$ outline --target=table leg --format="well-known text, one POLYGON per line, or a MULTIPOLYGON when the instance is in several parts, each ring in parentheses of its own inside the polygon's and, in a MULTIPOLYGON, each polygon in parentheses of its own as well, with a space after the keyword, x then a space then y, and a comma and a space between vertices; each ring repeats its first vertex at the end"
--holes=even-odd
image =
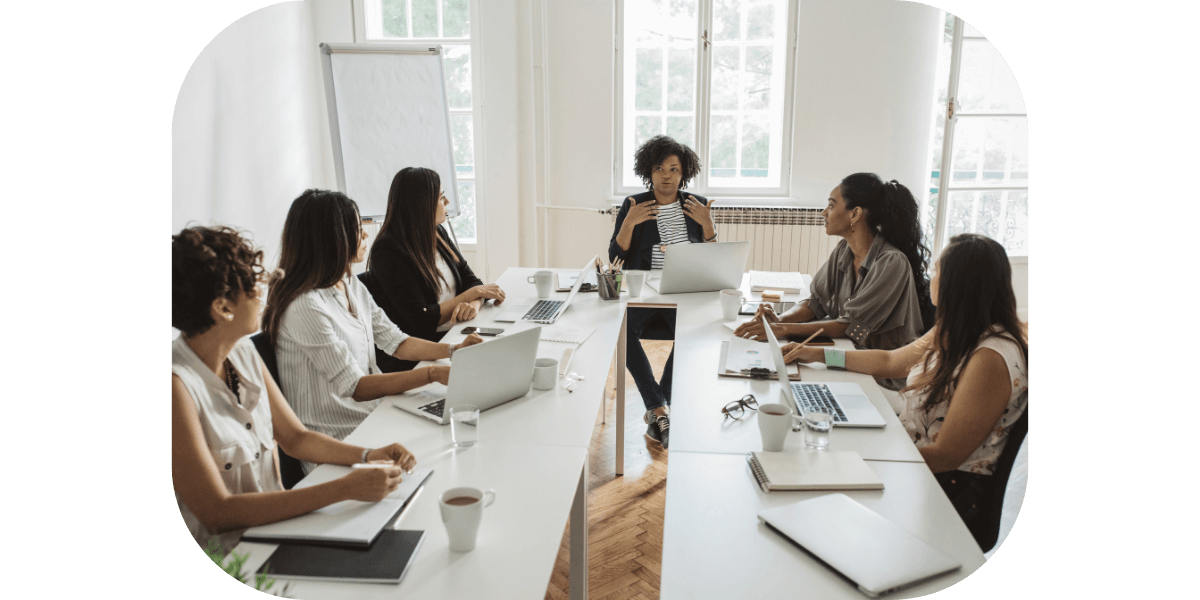
POLYGON ((588 544, 587 535, 587 503, 590 456, 585 456, 581 476, 572 508, 570 519, 569 595, 572 600, 587 600, 588 565, 587 548, 588 544))
POLYGON ((623 477, 624 455, 625 413, 625 387, 627 330, 627 310, 623 313, 617 346, 616 383, 616 443, 615 474, 623 477))

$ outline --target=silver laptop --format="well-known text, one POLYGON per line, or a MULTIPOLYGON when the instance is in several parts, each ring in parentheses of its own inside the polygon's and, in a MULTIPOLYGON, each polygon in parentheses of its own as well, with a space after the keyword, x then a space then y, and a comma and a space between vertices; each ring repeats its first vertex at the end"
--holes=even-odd
POLYGON ((448 385, 432 384, 429 389, 414 393, 410 392, 394 398, 392 402, 395 407, 440 424, 449 424, 449 412, 452 407, 463 404, 475 405, 481 410, 486 410, 527 394, 530 389, 540 336, 541 328, 536 327, 455 351, 448 385))
MULTIPOLYGON (((820 412, 832 415, 835 426, 877 428, 885 426, 885 420, 858 384, 849 382, 792 382, 787 378, 786 369, 778 368, 776 370, 785 397, 799 416, 812 412, 820 412)), ((776 365, 784 365, 784 358, 772 328, 766 327, 768 342, 776 365)))
POLYGON ((750 247, 751 241, 675 244, 669 246, 665 254, 661 278, 656 283, 656 289, 661 294, 707 292, 740 287, 750 247))
POLYGON ((761 511, 758 516, 767 526, 793 541, 855 584, 859 590, 871 597, 877 597, 958 569, 962 563, 932 547, 882 516, 843 494, 833 493, 792 504, 761 511))
POLYGON ((498 322, 514 322, 522 320, 545 324, 553 324, 567 309, 587 278, 586 275, 589 270, 595 269, 595 256, 593 256, 578 274, 566 300, 543 299, 534 304, 516 305, 507 308, 493 319, 498 322))

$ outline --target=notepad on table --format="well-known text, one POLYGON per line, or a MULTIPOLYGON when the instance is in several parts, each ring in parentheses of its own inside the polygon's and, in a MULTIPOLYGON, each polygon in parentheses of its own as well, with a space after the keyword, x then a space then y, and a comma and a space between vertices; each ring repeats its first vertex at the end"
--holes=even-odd
POLYGON ((350 548, 315 546, 304 544, 281 544, 258 571, 273 577, 288 579, 398 584, 402 580, 424 539, 425 531, 396 530, 388 529, 382 531, 375 542, 366 548, 350 548))
POLYGON ((542 327, 539 340, 547 342, 555 342, 580 345, 586 341, 595 330, 592 328, 572 328, 554 326, 542 327))
POLYGON ((798 452, 791 451, 773 452, 754 452, 747 455, 747 461, 754 477, 765 492, 786 490, 791 491, 835 490, 883 490, 884 485, 876 473, 870 469, 856 451, 812 451, 806 450, 798 452))
POLYGON ((788 293, 802 293, 807 289, 803 274, 796 272, 779 272, 750 270, 749 274, 750 288, 752 292, 761 292, 765 290, 778 290, 788 293))
MULTIPOLYGON (((293 542, 363 548, 372 544, 387 524, 393 521, 401 511, 409 505, 431 473, 432 469, 419 469, 406 476, 398 488, 379 502, 366 502, 354 500, 341 501, 303 515, 275 523, 248 528, 243 535, 243 540, 270 543, 293 542)), ((297 484, 296 488, 308 487, 341 477, 350 471, 350 467, 328 467, 315 471, 297 484)))

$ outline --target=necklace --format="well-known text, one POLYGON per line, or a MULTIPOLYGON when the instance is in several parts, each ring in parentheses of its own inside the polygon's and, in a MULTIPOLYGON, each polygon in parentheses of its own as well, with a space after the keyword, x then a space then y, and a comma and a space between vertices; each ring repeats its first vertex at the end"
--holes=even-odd
POLYGON ((239 385, 240 379, 237 373, 234 369, 230 360, 227 357, 224 362, 224 368, 226 372, 225 380, 227 387, 231 390, 240 405, 239 385))

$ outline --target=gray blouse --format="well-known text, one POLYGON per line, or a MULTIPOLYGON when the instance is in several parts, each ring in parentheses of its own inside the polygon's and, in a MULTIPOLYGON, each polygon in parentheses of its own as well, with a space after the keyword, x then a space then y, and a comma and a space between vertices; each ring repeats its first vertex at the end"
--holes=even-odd
MULTIPOLYGON (((848 324, 845 333, 858 349, 892 350, 907 345, 921 336, 923 329, 919 298, 907 257, 880 235, 876 235, 867 255, 855 274, 853 253, 844 238, 820 268, 811 283, 811 295, 807 302, 816 320, 833 320, 848 324)), ((876 379, 881 386, 895 390, 904 387, 906 378, 876 379)))

